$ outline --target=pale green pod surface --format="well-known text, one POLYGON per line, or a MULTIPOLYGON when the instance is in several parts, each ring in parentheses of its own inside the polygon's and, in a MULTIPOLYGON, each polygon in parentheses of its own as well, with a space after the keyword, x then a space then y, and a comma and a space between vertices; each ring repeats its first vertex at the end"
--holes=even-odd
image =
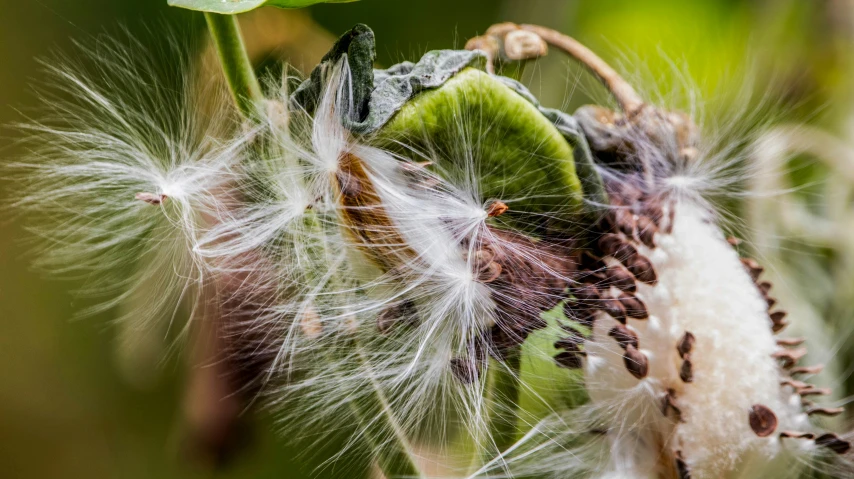
POLYGON ((567 226, 580 211, 583 197, 573 158, 573 149, 553 124, 531 103, 496 78, 473 67, 468 67, 451 78, 441 87, 423 92, 405 104, 377 134, 381 145, 406 155, 421 154, 425 160, 436 161, 442 172, 448 174, 455 183, 473 181, 482 200, 503 200, 511 208, 503 218, 515 229, 536 232, 548 226, 567 226))

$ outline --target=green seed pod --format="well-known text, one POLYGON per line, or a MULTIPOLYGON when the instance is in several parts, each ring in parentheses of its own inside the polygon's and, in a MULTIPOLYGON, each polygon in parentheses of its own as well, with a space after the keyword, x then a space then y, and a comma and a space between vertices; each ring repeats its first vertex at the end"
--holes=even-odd
POLYGON ((498 79, 470 66, 454 76, 439 88, 421 93, 405 104, 378 133, 381 146, 392 149, 404 150, 399 145, 404 142, 407 149, 426 151, 450 164, 448 168, 462 171, 474 160, 479 191, 484 200, 496 199, 508 203, 509 211, 502 218, 514 229, 533 233, 555 228, 566 229, 581 209, 582 193, 573 158, 573 150, 557 129, 535 106, 498 79))

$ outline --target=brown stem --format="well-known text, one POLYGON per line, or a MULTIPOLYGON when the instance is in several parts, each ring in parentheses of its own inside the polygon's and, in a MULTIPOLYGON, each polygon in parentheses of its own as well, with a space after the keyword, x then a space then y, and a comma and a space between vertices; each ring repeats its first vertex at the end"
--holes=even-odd
POLYGON ((520 26, 523 30, 530 31, 538 35, 549 44, 563 51, 589 69, 609 90, 626 114, 630 116, 643 108, 644 102, 634 89, 612 68, 608 64, 592 51, 574 39, 550 28, 534 25, 524 24, 520 26))

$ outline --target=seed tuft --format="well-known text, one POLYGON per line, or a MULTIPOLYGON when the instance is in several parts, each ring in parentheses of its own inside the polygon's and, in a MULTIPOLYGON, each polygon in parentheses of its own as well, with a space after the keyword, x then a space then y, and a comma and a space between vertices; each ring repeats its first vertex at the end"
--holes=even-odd
POLYGON ((487 215, 490 217, 496 217, 501 215, 505 213, 509 208, 503 201, 496 200, 491 203, 487 209, 487 215))

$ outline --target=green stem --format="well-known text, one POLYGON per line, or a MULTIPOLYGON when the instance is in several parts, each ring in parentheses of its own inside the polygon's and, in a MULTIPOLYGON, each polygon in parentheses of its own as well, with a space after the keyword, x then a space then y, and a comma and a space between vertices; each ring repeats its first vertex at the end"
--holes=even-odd
POLYGON ((230 90, 239 109, 246 118, 253 119, 258 118, 258 110, 263 101, 262 91, 245 48, 236 17, 232 15, 224 15, 213 13, 204 13, 210 33, 214 41, 220 62, 230 90))
POLYGON ((521 350, 516 350, 507 353, 502 363, 493 360, 489 369, 488 386, 488 401, 489 407, 488 430, 497 452, 502 453, 515 443, 517 435, 518 409, 520 382, 521 350))

